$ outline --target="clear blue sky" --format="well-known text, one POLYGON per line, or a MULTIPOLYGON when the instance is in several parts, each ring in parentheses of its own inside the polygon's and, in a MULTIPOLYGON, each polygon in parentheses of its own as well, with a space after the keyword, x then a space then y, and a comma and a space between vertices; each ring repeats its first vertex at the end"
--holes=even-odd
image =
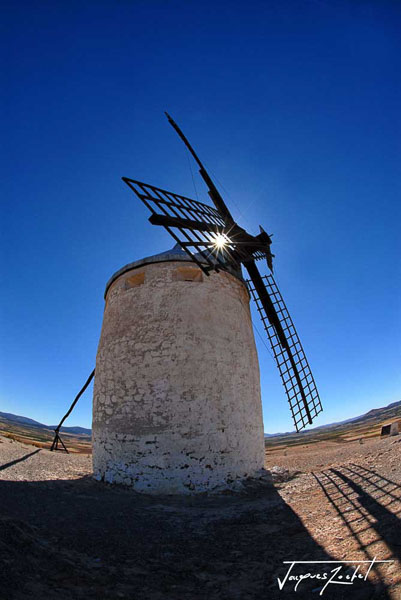
MULTIPOLYGON (((154 1, 22 2, 2 2, 3 108, 2 197, 1 410, 22 414, 47 423, 57 423, 94 366, 102 319, 104 286, 111 274, 125 263, 172 247, 167 233, 147 223, 148 213, 119 178, 128 176, 191 196, 195 195, 185 149, 162 113, 167 109, 183 129, 211 171, 239 223, 257 234, 259 222, 273 235, 277 278, 312 366, 325 410, 316 425, 347 418, 400 399, 400 208, 401 4, 395 1, 289 0, 266 1, 154 1)), ((270 356, 257 337, 261 367, 265 430, 271 432, 293 429, 279 375, 270 356)), ((83 397, 67 424, 91 425, 91 388, 83 397)), ((199 199, 207 199, 201 180, 196 180, 199 199)))

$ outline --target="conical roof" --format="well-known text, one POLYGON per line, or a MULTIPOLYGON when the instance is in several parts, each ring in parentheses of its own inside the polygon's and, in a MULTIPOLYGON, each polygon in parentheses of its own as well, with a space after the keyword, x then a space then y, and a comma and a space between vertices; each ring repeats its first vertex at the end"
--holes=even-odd
MULTIPOLYGON (((106 284, 105 297, 110 286, 117 278, 126 272, 148 264, 173 261, 194 262, 191 258, 181 247, 178 243, 170 249, 160 253, 146 257, 136 261, 129 263, 115 272, 106 284)), ((227 269, 231 274, 242 280, 242 276, 240 272, 234 271, 231 269, 227 269)), ((204 262, 201 255, 199 254, 195 256, 200 262, 204 262)))

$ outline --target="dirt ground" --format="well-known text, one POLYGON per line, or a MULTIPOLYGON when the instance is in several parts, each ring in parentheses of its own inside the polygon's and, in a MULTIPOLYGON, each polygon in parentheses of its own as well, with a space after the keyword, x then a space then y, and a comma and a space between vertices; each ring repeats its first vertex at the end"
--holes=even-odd
POLYGON ((0 600, 54 599, 65 600, 95 599, 104 600, 274 600, 326 598, 335 600, 380 598, 401 600, 401 435, 395 437, 344 444, 323 442, 286 449, 266 450, 266 470, 276 465, 290 470, 284 481, 272 483, 269 476, 248 481, 240 492, 194 497, 150 497, 94 481, 91 477, 91 457, 86 455, 53 453, 0 436, 0 600), (289 574, 290 561, 307 561, 293 565, 289 574), (368 579, 363 580, 370 567, 368 579), (326 561, 312 564, 308 561, 326 561))

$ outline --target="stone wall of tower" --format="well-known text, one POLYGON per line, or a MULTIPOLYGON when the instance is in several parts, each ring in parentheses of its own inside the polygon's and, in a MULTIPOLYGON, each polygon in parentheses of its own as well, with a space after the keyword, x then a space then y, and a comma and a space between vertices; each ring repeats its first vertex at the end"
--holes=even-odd
POLYGON ((212 272, 208 278, 193 262, 172 261, 146 264, 124 272, 114 280, 107 290, 105 312, 96 363, 93 408, 93 458, 94 474, 97 479, 131 486, 138 492, 176 494, 202 492, 229 486, 236 480, 250 476, 263 467, 264 445, 258 361, 250 315, 248 293, 243 281, 225 272, 212 272))

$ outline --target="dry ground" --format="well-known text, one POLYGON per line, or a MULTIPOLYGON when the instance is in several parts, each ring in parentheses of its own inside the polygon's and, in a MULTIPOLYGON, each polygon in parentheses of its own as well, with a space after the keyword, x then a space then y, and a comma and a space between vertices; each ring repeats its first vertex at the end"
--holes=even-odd
MULTIPOLYGON (((297 447, 266 450, 266 469, 278 464, 290 470, 290 480, 273 485, 265 479, 249 481, 242 492, 189 498, 149 497, 91 480, 91 458, 86 455, 53 453, 0 436, 0 558, 2 566, 0 600, 54 599, 149 600, 222 600, 318 599, 324 582, 304 580, 294 591, 295 581, 288 581, 280 591, 277 578, 283 579, 288 567, 283 560, 391 560, 395 562, 374 565, 367 581, 354 581, 353 585, 333 584, 327 587, 322 597, 335 600, 381 598, 401 599, 401 435, 390 438, 376 438, 345 444, 322 442, 297 447)), ((313 572, 314 566, 294 566, 294 574, 313 572)), ((329 571, 339 565, 319 564, 315 573, 329 571)))
MULTIPOLYGON (((8 421, 5 421, 0 418, 0 436, 4 436, 22 443, 31 445, 43 449, 51 447, 54 437, 54 430, 50 429, 42 429, 34 427, 30 427, 24 424, 13 423, 8 421)), ((78 453, 91 454, 91 440, 89 435, 73 435, 62 431, 61 435, 64 442, 71 453, 78 453)))

